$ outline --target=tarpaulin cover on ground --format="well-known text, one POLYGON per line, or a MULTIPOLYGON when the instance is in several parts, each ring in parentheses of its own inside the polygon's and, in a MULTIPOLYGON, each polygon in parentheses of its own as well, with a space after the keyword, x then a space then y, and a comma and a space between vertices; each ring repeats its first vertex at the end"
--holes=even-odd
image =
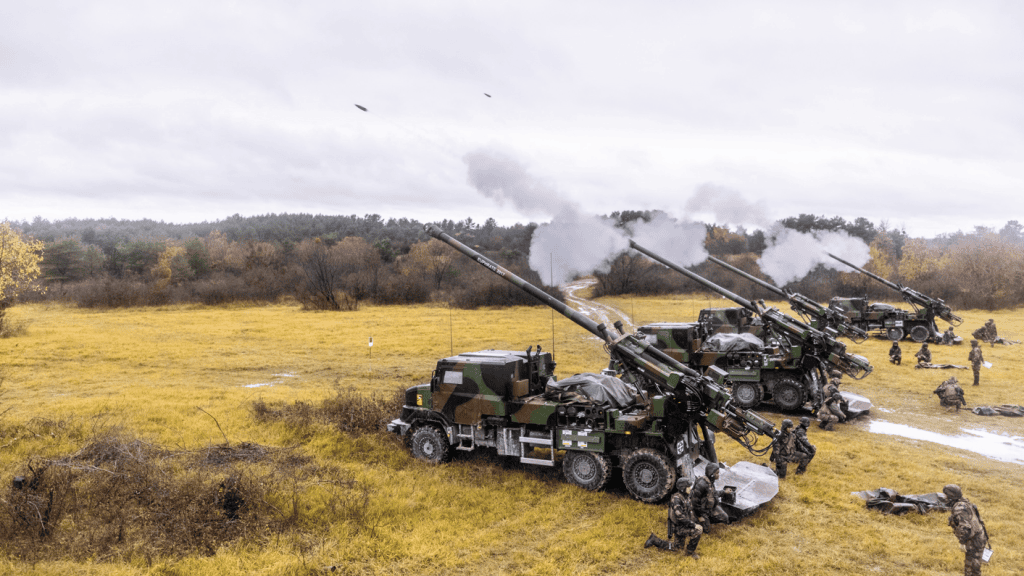
POLYGON ((866 506, 870 509, 874 509, 886 514, 901 515, 914 511, 922 514, 934 510, 945 511, 949 509, 946 503, 945 495, 939 492, 917 495, 900 495, 894 490, 886 488, 880 488, 876 490, 870 490, 851 493, 867 501, 866 506))

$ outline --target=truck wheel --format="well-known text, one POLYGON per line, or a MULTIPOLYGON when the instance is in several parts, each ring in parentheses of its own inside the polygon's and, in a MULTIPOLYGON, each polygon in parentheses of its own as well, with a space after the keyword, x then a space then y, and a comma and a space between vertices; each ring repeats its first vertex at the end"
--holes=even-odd
POLYGON ((926 342, 930 336, 930 332, 926 326, 920 325, 915 325, 910 330, 910 337, 914 342, 921 343, 926 342))
POLYGON ((778 382, 775 386, 772 392, 773 401, 781 408, 787 410, 794 410, 800 407, 804 402, 804 396, 801 387, 791 379, 787 378, 778 382))
POLYGON ((752 408, 760 403, 762 396, 761 388, 759 384, 750 382, 742 382, 733 385, 733 396, 737 404, 743 408, 752 408))
POLYGON ((563 460, 563 472, 567 480, 571 483, 587 490, 594 491, 599 490, 604 486, 608 479, 610 471, 610 465, 606 457, 600 454, 591 452, 569 451, 563 460))
POLYGON ((450 460, 450 447, 444 434, 435 426, 427 425, 416 428, 411 437, 411 451, 413 456, 419 459, 432 463, 441 463, 450 460))
POLYGON ((890 340, 896 342, 901 341, 904 335, 904 331, 900 328, 894 328, 896 327, 887 329, 887 335, 890 340))
POLYGON ((632 496, 640 501, 651 503, 659 501, 666 497, 673 487, 676 479, 676 471, 665 455, 653 449, 647 448, 642 448, 634 451, 626 458, 623 464, 623 478, 625 485, 632 496))

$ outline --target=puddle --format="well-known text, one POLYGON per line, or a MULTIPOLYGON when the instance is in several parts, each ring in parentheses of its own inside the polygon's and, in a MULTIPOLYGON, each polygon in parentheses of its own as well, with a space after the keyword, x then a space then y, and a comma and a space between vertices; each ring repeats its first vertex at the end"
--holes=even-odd
MULTIPOLYGON (((275 381, 267 382, 257 383, 241 386, 247 388, 255 388, 267 386, 271 386, 282 383, 282 380, 273 380, 275 381)), ((288 373, 280 373, 271 375, 276 378, 297 378, 299 375, 288 373)))
POLYGON ((877 420, 870 423, 869 432, 893 435, 940 444, 973 452, 997 460, 1024 465, 1024 437, 995 434, 981 430, 969 429, 963 429, 964 434, 953 436, 923 430, 900 424, 877 420))

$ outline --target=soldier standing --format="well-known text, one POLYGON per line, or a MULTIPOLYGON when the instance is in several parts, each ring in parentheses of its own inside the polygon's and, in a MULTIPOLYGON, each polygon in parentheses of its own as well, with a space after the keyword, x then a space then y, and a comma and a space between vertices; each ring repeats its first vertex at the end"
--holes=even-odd
POLYGON ((893 341, 892 347, 890 348, 889 353, 890 362, 896 365, 901 365, 902 352, 900 347, 898 341, 893 341))
POLYGON ((720 504, 721 491, 716 491, 714 483, 719 477, 719 467, 717 463, 708 463, 705 468, 705 475, 697 478, 692 491, 692 498, 694 511, 698 519, 698 523, 707 528, 712 523, 729 523, 729 517, 720 504))
POLYGON ((810 423, 810 418, 805 416, 800 418, 800 423, 794 432, 796 447, 797 451, 806 455, 806 457, 799 461, 799 465, 795 472, 802 475, 806 470, 807 466, 816 454, 816 447, 810 443, 806 433, 810 423))
POLYGON ((839 394, 835 393, 819 408, 818 413, 819 427, 829 431, 834 430, 834 423, 845 421, 845 415, 842 411, 840 405, 841 398, 839 394))
POLYGON ((932 359, 931 352, 928 346, 927 342, 923 343, 921 348, 915 355, 918 361, 918 364, 930 364, 932 359))
POLYGON ((951 508, 948 523, 961 545, 965 550, 964 576, 980 576, 983 552, 989 543, 988 534, 976 506, 963 497, 960 487, 954 484, 944 486, 943 491, 951 508))
POLYGON ((933 393, 939 396, 941 406, 947 408, 954 408, 958 413, 960 410, 960 405, 967 406, 964 397, 964 393, 955 376, 948 379, 938 386, 933 393))
POLYGON ((663 550, 678 551, 689 538, 689 542, 685 549, 685 553, 697 559, 696 549, 703 533, 703 527, 697 521, 692 502, 690 480, 686 477, 680 477, 675 484, 676 491, 670 499, 668 515, 668 540, 664 540, 652 533, 644 544, 645 549, 653 545, 663 550), (675 535, 675 542, 671 540, 675 535))
POLYGON ((972 340, 971 342, 972 348, 969 354, 968 359, 971 363, 974 376, 974 380, 973 385, 977 387, 980 383, 980 371, 982 364, 984 361, 981 349, 977 340, 972 340))

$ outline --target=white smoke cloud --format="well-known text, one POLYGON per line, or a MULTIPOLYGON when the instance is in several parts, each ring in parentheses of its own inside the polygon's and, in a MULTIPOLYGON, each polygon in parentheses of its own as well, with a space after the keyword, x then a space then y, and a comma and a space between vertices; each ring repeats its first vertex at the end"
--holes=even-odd
POLYGON ((495 200, 500 204, 512 203, 520 212, 531 215, 554 216, 573 207, 572 203, 560 197, 555 187, 531 175, 521 163, 505 153, 495 150, 481 149, 464 154, 463 160, 467 166, 469 183, 486 196, 495 200))
POLYGON ((681 222, 663 213, 657 213, 650 222, 638 221, 630 227, 633 239, 640 245, 674 263, 684 267, 695 265, 705 260, 708 255, 704 247, 706 228, 701 223, 681 222))
POLYGON ((719 225, 750 226, 763 229, 769 227, 771 223, 766 203, 760 200, 752 202, 748 201, 740 192, 721 186, 710 183, 705 183, 698 186, 691 197, 687 201, 684 208, 686 214, 691 215, 704 214, 712 216, 710 221, 719 225))
POLYGON ((556 215, 550 223, 540 225, 534 232, 530 250, 530 267, 539 274, 544 281, 554 285, 559 285, 572 280, 575 276, 608 271, 612 262, 621 253, 629 248, 628 242, 622 230, 614 227, 613 221, 596 216, 583 214, 574 208, 569 208, 556 215))
POLYGON ((861 267, 871 258, 868 245, 861 239, 844 232, 820 231, 805 234, 776 224, 766 235, 769 244, 758 261, 761 270, 777 284, 784 285, 804 277, 819 264, 838 270, 850 271, 848 267, 828 256, 829 252, 861 267))

